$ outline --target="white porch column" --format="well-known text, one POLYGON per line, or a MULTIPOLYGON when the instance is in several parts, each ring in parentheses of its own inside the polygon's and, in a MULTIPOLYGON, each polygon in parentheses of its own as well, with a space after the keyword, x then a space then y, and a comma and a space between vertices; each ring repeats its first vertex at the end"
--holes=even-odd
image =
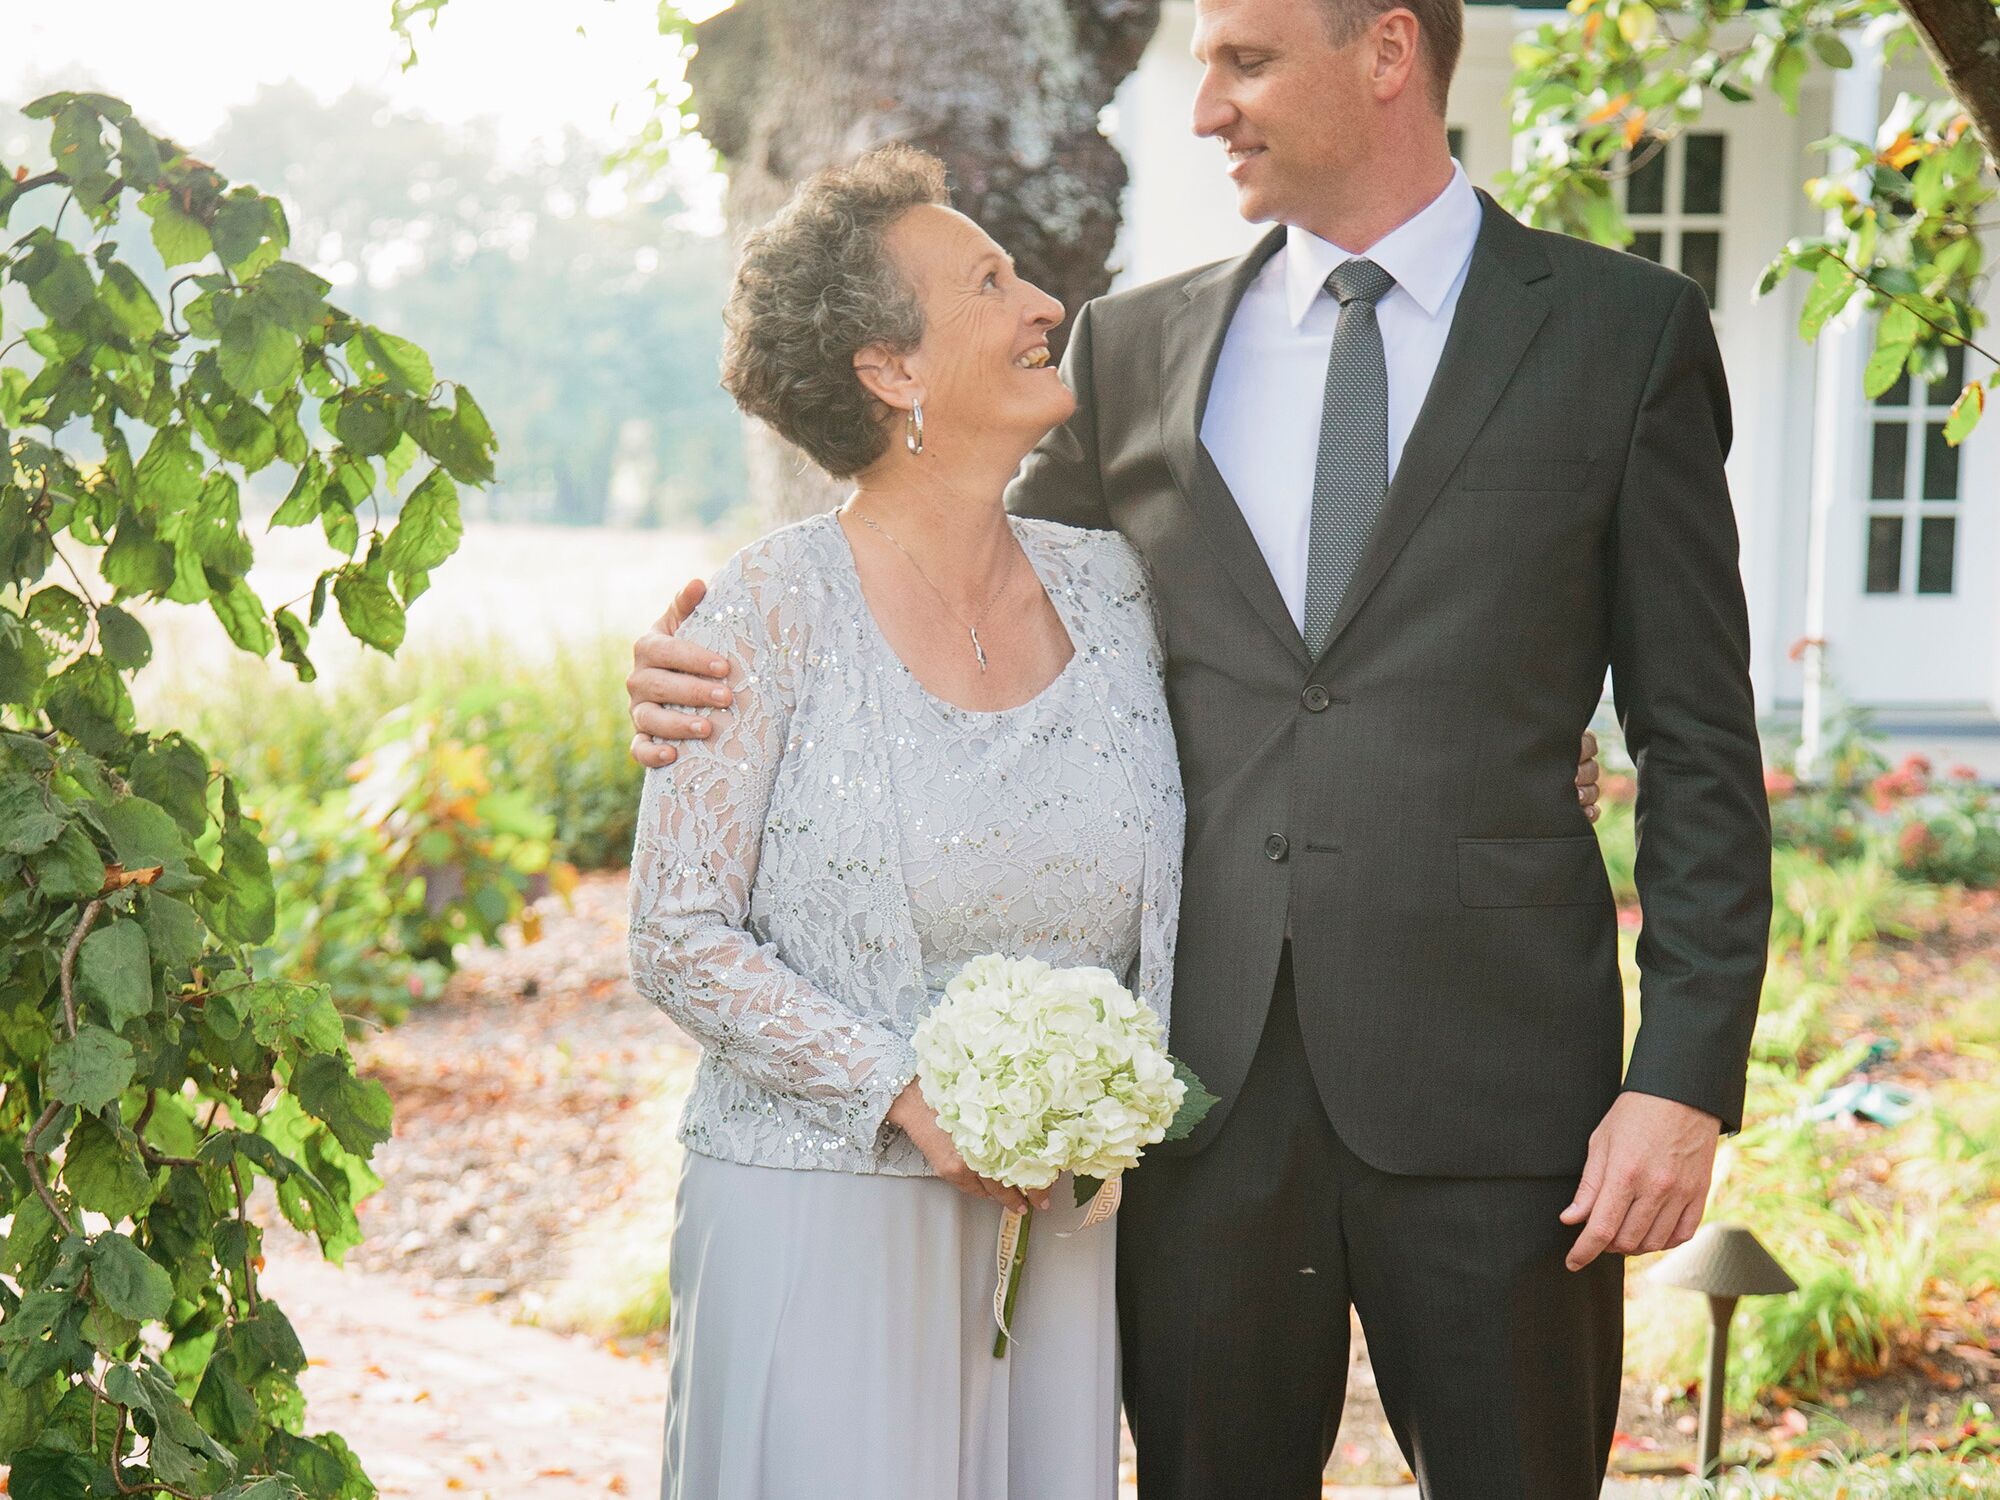
MULTIPOLYGON (((1860 494, 1869 438, 1868 423, 1858 420, 1864 399, 1862 377, 1873 343, 1873 321, 1856 298, 1819 336, 1815 346, 1815 390, 1812 437, 1801 737, 1798 771, 1802 779, 1815 780, 1820 774, 1828 707, 1826 683, 1827 623, 1827 560, 1832 526, 1841 523, 1841 508, 1860 494)), ((1904 23, 1901 14, 1878 16, 1849 38, 1854 63, 1833 77, 1830 133, 1873 143, 1879 126, 1885 37, 1904 23)), ((1861 163, 1846 163, 1845 172, 1858 193, 1867 191, 1861 163)), ((1842 227, 1838 213, 1828 212, 1827 233, 1838 233, 1842 227)), ((1841 168, 1836 157, 1828 176, 1839 176, 1841 168)))

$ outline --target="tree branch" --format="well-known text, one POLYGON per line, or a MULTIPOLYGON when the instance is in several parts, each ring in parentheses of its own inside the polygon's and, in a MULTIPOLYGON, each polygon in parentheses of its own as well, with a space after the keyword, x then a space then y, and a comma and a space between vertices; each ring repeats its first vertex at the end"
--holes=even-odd
POLYGON ((68 1033, 73 1039, 78 1028, 77 1008, 74 993, 74 971, 80 946, 104 905, 103 898, 91 900, 86 907, 67 944, 61 965, 60 976, 64 1012, 68 1033))
POLYGON ((2000 11, 1991 0, 1898 0, 1903 10, 1909 15, 1925 47, 1956 98, 1965 107, 1990 162, 2000 167, 2000 11))

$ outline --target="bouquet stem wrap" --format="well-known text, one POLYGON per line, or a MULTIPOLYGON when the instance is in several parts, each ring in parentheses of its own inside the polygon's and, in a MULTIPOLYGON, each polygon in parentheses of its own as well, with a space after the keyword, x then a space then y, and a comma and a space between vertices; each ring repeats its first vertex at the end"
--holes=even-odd
MULTIPOLYGON (((1003 1215, 996 1248, 997 1277, 993 1300, 993 1311, 998 1330, 993 1351, 995 1359, 1004 1357, 1011 1341, 1011 1321, 1025 1261, 1033 1210, 1007 1210, 1003 1215)), ((1121 1179, 1114 1178, 1102 1184, 1092 1198, 1079 1232, 1107 1221, 1115 1214, 1122 1198, 1121 1179)))

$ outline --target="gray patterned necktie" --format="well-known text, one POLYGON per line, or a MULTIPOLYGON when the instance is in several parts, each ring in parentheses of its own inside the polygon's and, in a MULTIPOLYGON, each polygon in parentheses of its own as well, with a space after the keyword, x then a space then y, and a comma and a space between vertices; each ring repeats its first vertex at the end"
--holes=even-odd
POLYGON ((1334 268, 1325 285, 1341 304, 1328 363, 1313 492, 1305 605, 1305 639, 1314 658, 1320 654, 1388 488, 1386 359, 1374 303, 1396 284, 1392 276, 1371 261, 1355 257, 1334 268))

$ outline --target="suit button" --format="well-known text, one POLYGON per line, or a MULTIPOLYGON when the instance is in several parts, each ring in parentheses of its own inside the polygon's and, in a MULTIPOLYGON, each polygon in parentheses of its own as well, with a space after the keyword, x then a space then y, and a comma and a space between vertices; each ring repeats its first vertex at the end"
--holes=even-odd
POLYGON ((1303 706, 1309 711, 1315 713, 1324 712, 1330 704, 1331 698, 1326 688, 1318 684, 1312 684, 1307 687, 1302 695, 1303 706))
POLYGON ((1264 847, 1267 858, 1275 862, 1281 862, 1287 858, 1289 847, 1288 839, 1283 835, 1274 833, 1267 838, 1264 847))

